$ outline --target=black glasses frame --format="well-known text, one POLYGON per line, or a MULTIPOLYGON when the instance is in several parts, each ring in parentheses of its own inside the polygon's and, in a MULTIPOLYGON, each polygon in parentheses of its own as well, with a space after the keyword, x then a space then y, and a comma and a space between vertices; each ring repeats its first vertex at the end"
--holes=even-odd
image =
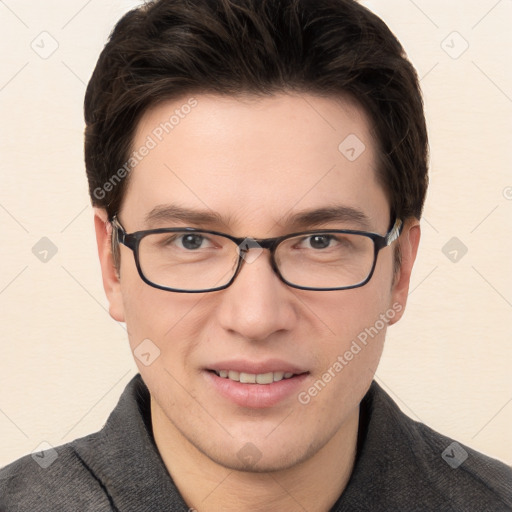
POLYGON ((182 293, 203 293, 223 290, 229 287, 235 280, 241 269, 245 254, 253 247, 258 247, 250 244, 255 242, 263 249, 269 249, 271 267, 281 281, 289 286, 297 289, 315 291, 334 291, 358 288, 368 283, 373 275, 376 265, 378 253, 393 242, 400 236, 403 226, 403 222, 396 218, 388 232, 385 236, 370 232, 354 230, 319 229, 293 233, 278 237, 261 239, 248 237, 236 237, 220 232, 209 230, 186 227, 182 228, 161 228, 127 233, 115 215, 110 222, 114 231, 116 232, 116 237, 112 240, 124 245, 133 251, 137 270, 142 280, 148 285, 161 290, 182 293), (142 270, 139 258, 139 248, 141 240, 148 235, 174 232, 205 233, 220 236, 230 240, 239 247, 239 258, 234 274, 228 283, 218 287, 196 290, 186 290, 167 287, 154 283, 147 279, 142 270), (275 260, 275 252, 278 246, 287 239, 304 235, 323 234, 326 233, 355 234, 370 238, 374 244, 374 255, 372 268, 366 279, 359 283, 350 286, 325 288, 305 287, 287 281, 281 274, 275 260), (245 243, 245 247, 241 246, 245 243))

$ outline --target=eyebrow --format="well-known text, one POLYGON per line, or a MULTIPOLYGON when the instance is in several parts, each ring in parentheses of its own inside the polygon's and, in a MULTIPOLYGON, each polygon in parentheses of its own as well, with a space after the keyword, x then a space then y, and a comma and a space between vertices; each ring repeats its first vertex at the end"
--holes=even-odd
MULTIPOLYGON (((362 210, 349 206, 336 205, 326 207, 310 209, 287 215, 277 223, 282 226, 286 226, 290 229, 306 228, 322 224, 335 222, 356 224, 356 227, 367 230, 371 227, 371 223, 369 218, 362 210)), ((158 205, 151 210, 145 217, 144 222, 149 227, 159 223, 172 222, 183 222, 187 224, 193 224, 202 226, 221 225, 225 226, 229 224, 221 215, 211 210, 199 210, 186 208, 176 205, 158 205)))
POLYGON ((361 210, 354 207, 338 205, 302 211, 285 217, 280 224, 290 225, 292 228, 305 227, 334 222, 356 224, 356 227, 367 230, 370 228, 371 224, 370 218, 361 210))
POLYGON ((201 225, 208 224, 219 224, 223 223, 222 217, 218 214, 211 210, 196 210, 182 207, 175 205, 159 205, 155 207, 145 216, 144 223, 150 227, 155 224, 162 222, 173 222, 180 221, 193 224, 201 225))

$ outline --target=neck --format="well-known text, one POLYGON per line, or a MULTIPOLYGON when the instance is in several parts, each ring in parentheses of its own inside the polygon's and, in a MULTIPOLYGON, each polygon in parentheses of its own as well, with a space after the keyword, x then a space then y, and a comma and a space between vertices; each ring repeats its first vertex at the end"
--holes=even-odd
POLYGON ((174 426, 152 398, 151 407, 154 439, 165 465, 180 493, 192 511, 206 512, 250 510, 256 512, 279 510, 283 512, 302 510, 320 512, 329 511, 346 487, 355 461, 359 420, 359 407, 352 413, 328 442, 308 459, 285 470, 269 472, 253 472, 232 470, 216 463, 190 443, 174 426))

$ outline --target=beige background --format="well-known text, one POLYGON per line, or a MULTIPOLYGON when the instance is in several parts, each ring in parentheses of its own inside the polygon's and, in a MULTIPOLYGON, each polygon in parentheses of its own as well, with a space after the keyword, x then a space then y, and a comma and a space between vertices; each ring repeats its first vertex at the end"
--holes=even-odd
MULTIPOLYGON (((0 315, 2 334, 0 361, 0 467, 45 442, 55 446, 100 429, 135 370, 124 327, 109 317, 100 278, 82 155, 82 102, 86 84, 113 23, 136 2, 119 0, 48 0, 44 2, 5 0, 0 2, 0 40, 3 53, 0 74, 0 315), (59 251, 44 264, 31 251, 42 237, 48 237, 59 251)), ((511 377, 512 283, 512 133, 511 0, 376 0, 363 2, 382 17, 402 42, 422 78, 431 143, 431 185, 422 226, 423 236, 406 315, 400 323, 388 331, 387 345, 377 376, 380 383, 409 415, 463 443, 512 464, 512 381, 511 377), (462 258, 462 243, 468 250, 462 258), (455 236, 454 245, 444 246, 455 236)))

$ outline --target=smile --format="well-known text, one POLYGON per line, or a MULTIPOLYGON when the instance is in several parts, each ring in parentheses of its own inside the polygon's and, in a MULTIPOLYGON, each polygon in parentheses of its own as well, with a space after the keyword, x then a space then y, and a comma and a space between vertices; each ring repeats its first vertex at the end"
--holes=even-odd
POLYGON ((217 376, 227 379, 245 384, 269 384, 293 377, 296 374, 289 372, 285 372, 281 371, 262 373, 255 374, 230 370, 222 370, 218 371, 214 371, 217 376))

